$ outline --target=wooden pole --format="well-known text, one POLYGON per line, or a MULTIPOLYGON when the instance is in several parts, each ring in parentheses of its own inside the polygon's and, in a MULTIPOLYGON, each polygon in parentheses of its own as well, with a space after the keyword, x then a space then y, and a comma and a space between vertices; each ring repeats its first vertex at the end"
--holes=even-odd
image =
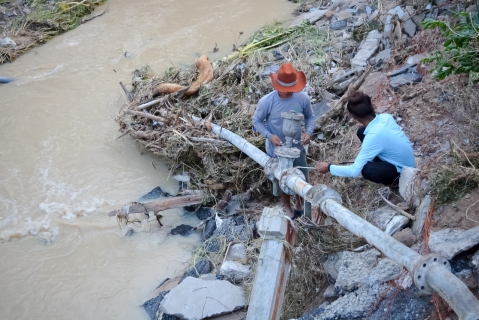
POLYGON ((170 120, 165 118, 152 115, 147 113, 136 111, 130 110, 126 110, 125 113, 128 114, 134 115, 139 117, 143 117, 149 119, 167 124, 171 123, 170 122, 170 120))
MULTIPOLYGON (((185 195, 187 196, 172 197, 156 201, 149 202, 145 203, 134 204, 130 206, 125 206, 124 209, 128 214, 138 213, 153 212, 157 212, 166 210, 174 208, 178 208, 202 203, 203 199, 203 193, 196 193, 198 194, 185 195)), ((114 210, 107 215, 116 217, 118 210, 114 210)))

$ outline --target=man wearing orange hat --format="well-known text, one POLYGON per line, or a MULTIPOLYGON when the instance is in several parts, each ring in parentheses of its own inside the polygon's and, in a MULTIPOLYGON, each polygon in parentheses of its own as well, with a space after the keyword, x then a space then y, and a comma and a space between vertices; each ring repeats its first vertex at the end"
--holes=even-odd
MULTIPOLYGON (((279 69, 277 74, 270 73, 273 86, 275 90, 260 99, 253 118, 253 125, 262 135, 266 137, 266 151, 270 157, 275 157, 274 150, 275 146, 281 146, 285 139, 282 128, 283 124, 283 120, 281 116, 281 112, 289 112, 293 110, 304 115, 305 123, 305 133, 298 132, 294 139, 300 142, 292 145, 301 150, 301 156, 294 161, 294 166, 307 167, 306 154, 303 146, 309 144, 311 136, 313 132, 315 119, 313 113, 309 97, 301 92, 306 87, 306 77, 304 73, 295 69, 291 63, 283 63, 279 69)), ((291 206, 290 196, 281 192, 278 182, 276 180, 273 184, 273 195, 281 197, 287 215, 293 219, 303 215, 302 205, 301 204, 302 200, 297 194, 295 199, 294 210, 291 206)), ((306 202, 305 208, 306 216, 311 217, 311 204, 306 202)), ((304 174, 308 182, 309 176, 307 169, 300 169, 304 174)))

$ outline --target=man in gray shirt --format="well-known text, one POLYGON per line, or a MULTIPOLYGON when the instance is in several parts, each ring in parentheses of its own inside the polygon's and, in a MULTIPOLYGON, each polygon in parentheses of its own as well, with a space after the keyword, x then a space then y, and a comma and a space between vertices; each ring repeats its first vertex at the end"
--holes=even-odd
MULTIPOLYGON (((311 136, 313 132, 315 119, 312 110, 310 101, 308 96, 301 92, 304 88, 306 84, 306 77, 304 73, 296 71, 291 63, 283 63, 277 74, 271 74, 272 83, 275 90, 260 99, 253 118, 253 125, 262 135, 266 137, 266 151, 270 157, 275 157, 274 150, 275 146, 281 146, 285 139, 282 128, 283 124, 283 120, 281 116, 281 112, 289 112, 293 110, 304 115, 305 123, 305 133, 298 131, 294 139, 301 142, 292 145, 301 151, 301 156, 294 161, 294 166, 307 166, 304 145, 309 144, 311 136)), ((292 209, 290 196, 281 192, 277 180, 273 184, 273 192, 275 196, 281 195, 282 202, 285 208, 286 214, 291 218, 295 219, 303 214, 302 206, 301 204, 302 200, 297 194, 295 199, 294 210, 292 209)), ((305 206, 306 216, 311 217, 311 204, 307 202, 305 206)), ((308 182, 309 176, 307 169, 301 169, 305 176, 308 182)))

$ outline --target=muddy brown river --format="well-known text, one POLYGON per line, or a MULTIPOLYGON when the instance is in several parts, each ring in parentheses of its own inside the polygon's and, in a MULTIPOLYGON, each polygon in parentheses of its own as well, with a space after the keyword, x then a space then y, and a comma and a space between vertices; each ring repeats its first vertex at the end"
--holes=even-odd
MULTIPOLYGON (((112 119, 123 104, 119 81, 128 84, 133 70, 147 64, 160 71, 170 66, 190 65, 199 54, 208 54, 212 61, 230 53, 240 31, 244 32, 239 44, 265 23, 289 20, 293 4, 284 0, 256 0, 151 1, 108 0, 108 13, 48 42, 9 64, 0 66, 0 76, 17 78, 14 83, 0 86, 0 154, 0 319, 149 319, 141 306, 165 278, 172 278, 183 269, 199 236, 166 236, 171 227, 183 223, 195 225, 198 219, 179 210, 165 211, 163 221, 166 226, 160 229, 154 223, 137 226, 135 235, 125 238, 115 219, 107 216, 109 211, 136 199, 158 185, 170 193, 177 192, 177 182, 170 178, 168 169, 156 158, 140 151, 128 137, 120 138, 117 125, 112 119), (220 50, 216 54, 211 53, 216 42, 220 50)), ((96 10, 94 14, 102 12, 105 6, 96 10)))

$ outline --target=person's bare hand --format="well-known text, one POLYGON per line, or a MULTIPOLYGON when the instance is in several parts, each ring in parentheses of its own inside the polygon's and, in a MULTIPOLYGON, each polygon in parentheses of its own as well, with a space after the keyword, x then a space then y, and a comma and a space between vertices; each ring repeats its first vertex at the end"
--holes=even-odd
POLYGON ((324 174, 328 172, 329 171, 328 168, 329 164, 325 162, 318 162, 316 165, 316 169, 319 173, 324 174))
POLYGON ((270 140, 273 145, 277 146, 281 146, 283 144, 281 140, 277 135, 272 135, 274 136, 271 136, 270 140))
POLYGON ((311 135, 307 133, 303 133, 301 137, 301 141, 300 141, 302 145, 306 145, 310 143, 311 135))

